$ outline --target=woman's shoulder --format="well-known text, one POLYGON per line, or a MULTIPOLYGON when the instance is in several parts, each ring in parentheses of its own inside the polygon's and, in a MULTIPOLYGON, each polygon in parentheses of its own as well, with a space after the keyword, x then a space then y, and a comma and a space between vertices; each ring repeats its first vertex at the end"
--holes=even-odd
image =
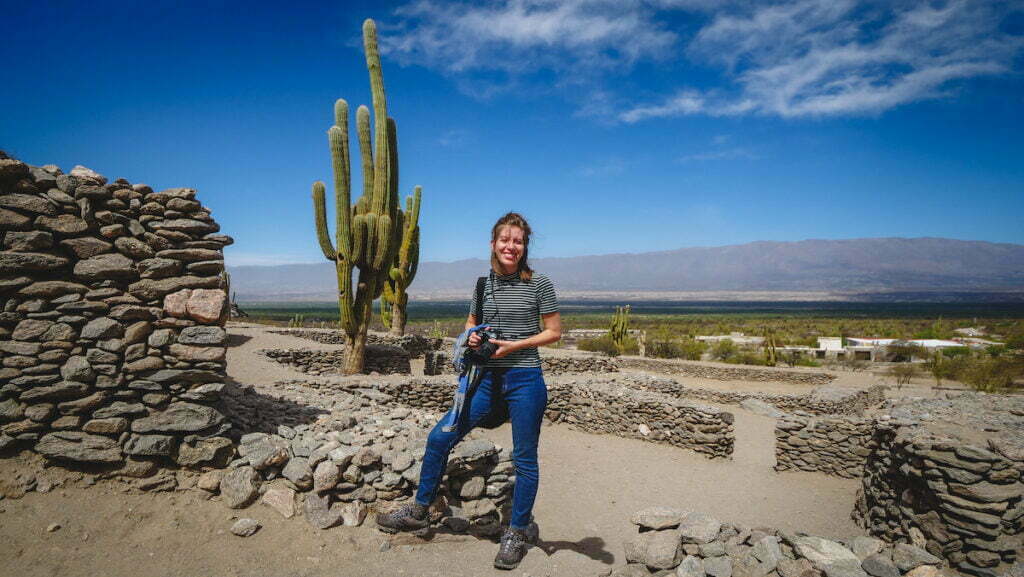
POLYGON ((553 286, 552 280, 546 275, 542 273, 535 271, 532 276, 532 282, 536 283, 539 286, 553 286))

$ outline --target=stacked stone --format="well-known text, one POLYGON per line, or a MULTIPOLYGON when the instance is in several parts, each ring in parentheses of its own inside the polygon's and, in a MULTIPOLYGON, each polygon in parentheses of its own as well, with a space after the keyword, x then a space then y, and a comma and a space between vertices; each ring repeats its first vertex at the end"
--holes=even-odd
POLYGON ((654 507, 635 513, 630 521, 639 527, 639 536, 625 544, 625 557, 628 564, 613 571, 610 577, 636 577, 654 575, 680 577, 839 577, 939 577, 941 560, 919 547, 908 544, 889 545, 875 538, 859 536, 842 542, 798 533, 794 534, 770 528, 747 528, 723 523, 708 514, 661 507, 654 507))
POLYGON ((607 381, 589 380, 584 383, 569 381, 548 383, 548 406, 546 414, 551 421, 569 423, 574 427, 588 432, 613 434, 621 437, 634 438, 681 447, 715 458, 732 456, 734 440, 733 414, 716 408, 682 401, 666 395, 635 389, 607 381))
POLYGON ((793 470, 820 472, 845 478, 860 478, 864 472, 865 461, 870 451, 868 447, 876 426, 876 418, 852 417, 814 417, 806 413, 788 414, 776 421, 775 436, 776 471, 793 470))
POLYGON ((670 378, 641 375, 629 375, 621 378, 623 384, 679 397, 719 403, 740 405, 749 400, 760 401, 786 411, 801 411, 813 414, 828 415, 858 415, 870 408, 880 405, 885 399, 885 385, 877 385, 864 389, 851 389, 843 387, 821 386, 809 394, 778 394, 729 391, 688 387, 670 378))
POLYGON ((127 474, 145 474, 173 461, 188 467, 230 458, 234 445, 223 435, 229 426, 216 406, 224 378, 226 298, 223 288, 223 247, 232 244, 189 188, 178 188, 155 192, 149 186, 120 179, 110 183, 102 176, 81 166, 65 175, 57 166, 33 167, 0 154, 0 310, 0 425, 0 446, 32 447, 50 459, 122 467, 127 474))
MULTIPOLYGON (((345 352, 341 350, 337 351, 327 351, 304 349, 264 349, 259 352, 274 361, 294 367, 298 370, 312 375, 343 374, 345 362, 345 352)), ((363 374, 411 374, 410 354, 404 349, 395 345, 366 344, 365 351, 363 374)))
POLYGON ((1008 574, 1010 567, 1024 551, 1024 508, 1022 476, 1024 469, 1024 443, 1019 436, 986 438, 974 431, 953 434, 892 419, 889 423, 880 423, 869 445, 870 453, 866 462, 862 489, 859 493, 854 516, 869 532, 886 540, 915 542, 935 555, 944 557, 961 573, 986 577, 1008 574))
MULTIPOLYGON (((615 359, 600 356, 580 355, 545 354, 541 358, 542 368, 546 376, 585 373, 597 373, 601 374, 618 372, 618 366, 615 359)), ((451 361, 451 356, 448 352, 439 350, 426 353, 425 360, 424 375, 454 374, 454 368, 451 361)))
POLYGON ((791 368, 743 367, 670 359, 661 359, 632 356, 624 356, 617 359, 620 367, 669 374, 675 374, 691 377, 715 380, 734 381, 777 382, 811 385, 826 385, 836 378, 834 374, 791 368))
MULTIPOLYGON (((385 510, 395 502, 410 499, 416 490, 427 434, 437 416, 404 408, 385 409, 373 402, 350 403, 353 412, 335 411, 323 419, 311 420, 309 415, 291 415, 299 422, 293 426, 279 424, 274 433, 256 431, 242 435, 237 457, 226 470, 210 471, 198 485, 211 493, 219 493, 224 504, 232 508, 244 508, 258 501, 289 519, 300 512, 311 525, 321 530, 339 525, 358 526, 372 510, 385 510)), ((499 532, 501 511, 510 498, 515 478, 510 452, 482 439, 468 439, 455 448, 437 499, 431 510, 434 519, 454 531, 490 536, 499 532)), ((229 392, 228 413, 244 427, 263 426, 282 419, 278 401, 258 398, 252 389, 229 392)))
MULTIPOLYGON (((398 336, 376 332, 368 332, 367 337, 367 343, 374 344, 397 346, 407 351, 411 358, 421 358, 428 352, 436 350, 442 346, 443 339, 435 338, 428 338, 420 335, 412 334, 398 336)), ((270 331, 275 334, 281 334, 303 338, 327 344, 345 345, 345 336, 341 331, 333 330, 287 329, 288 330, 270 331)))

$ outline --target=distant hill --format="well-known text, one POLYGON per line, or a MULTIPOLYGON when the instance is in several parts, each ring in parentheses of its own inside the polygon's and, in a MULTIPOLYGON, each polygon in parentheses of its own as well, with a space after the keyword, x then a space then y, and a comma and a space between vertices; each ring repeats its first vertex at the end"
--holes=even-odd
MULTIPOLYGON (((853 295, 858 293, 915 292, 968 292, 1007 291, 1024 292, 1024 245, 934 238, 871 238, 842 240, 807 240, 795 242, 761 242, 718 247, 696 247, 657 252, 533 259, 533 267, 553 278, 560 293, 578 293, 579 297, 592 293, 820 293, 824 295, 853 295)), ((327 262, 320 264, 228 267, 240 301, 322 301, 336 298, 334 266, 327 262)), ((422 262, 410 293, 420 298, 464 297, 470 291, 474 278, 487 272, 487 262, 479 258, 449 262, 422 262)))

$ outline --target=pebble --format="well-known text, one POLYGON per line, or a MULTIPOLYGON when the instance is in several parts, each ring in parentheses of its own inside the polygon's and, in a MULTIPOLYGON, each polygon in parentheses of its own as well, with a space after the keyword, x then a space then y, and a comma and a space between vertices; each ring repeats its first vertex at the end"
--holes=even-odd
POLYGON ((258 521, 250 518, 240 518, 232 526, 230 530, 232 534, 241 537, 249 537, 256 533, 262 526, 258 521))

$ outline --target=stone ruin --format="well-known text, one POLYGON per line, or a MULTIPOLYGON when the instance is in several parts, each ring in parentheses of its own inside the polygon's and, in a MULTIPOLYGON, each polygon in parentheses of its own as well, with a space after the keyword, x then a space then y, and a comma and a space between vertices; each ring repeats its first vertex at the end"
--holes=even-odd
POLYGON ((227 306, 222 249, 232 243, 188 187, 154 191, 146 184, 112 181, 80 165, 65 175, 57 166, 33 167, 0 153, 0 399, 0 450, 26 448, 66 464, 99 465, 133 475, 146 475, 161 467, 225 463, 234 452, 234 443, 226 436, 231 426, 217 406, 224 380, 227 306))
POLYGON ((647 577, 651 575, 669 575, 676 577, 867 577, 939 577, 942 560, 917 545, 901 543, 890 544, 866 535, 840 541, 799 533, 791 533, 767 527, 748 528, 724 523, 705 513, 661 507, 653 507, 635 513, 630 521, 640 529, 638 535, 624 545, 627 565, 613 570, 610 577, 647 577))

